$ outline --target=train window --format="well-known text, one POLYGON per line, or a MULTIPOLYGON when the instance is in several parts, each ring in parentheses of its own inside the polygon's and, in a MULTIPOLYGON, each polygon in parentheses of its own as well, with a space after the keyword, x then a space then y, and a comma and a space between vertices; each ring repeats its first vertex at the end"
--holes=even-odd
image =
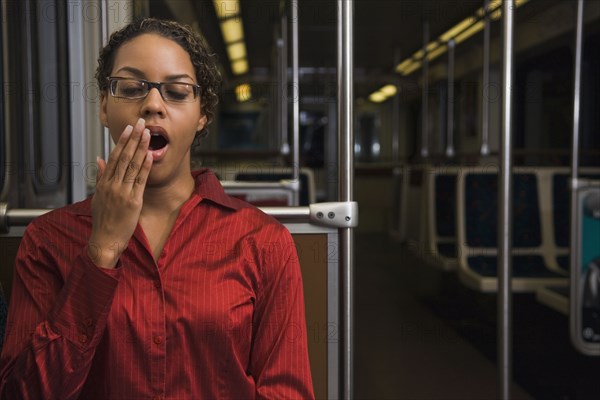
POLYGON ((58 7, 49 8, 46 4, 42 3, 35 5, 31 2, 31 7, 36 7, 32 15, 36 15, 35 24, 31 24, 32 57, 33 61, 31 74, 28 82, 34 94, 33 105, 34 114, 37 118, 33 121, 32 140, 35 151, 33 158, 33 167, 36 172, 34 184, 39 191, 55 190, 63 179, 65 161, 62 156, 61 147, 64 143, 62 132, 66 121, 61 119, 66 108, 65 100, 69 95, 69 89, 66 78, 59 64, 67 57, 61 57, 60 42, 61 31, 65 25, 58 23, 58 7))
POLYGON ((266 148, 264 140, 262 140, 261 133, 265 130, 258 129, 260 113, 257 111, 221 111, 219 114, 219 147, 223 150, 229 150, 233 149, 240 150, 253 150, 262 149, 266 148))
POLYGON ((323 112, 315 111, 300 111, 300 147, 301 165, 313 168, 323 167, 325 154, 325 137, 328 121, 328 119, 323 112))
MULTIPOLYGON (((538 56, 517 63, 516 73, 517 85, 514 139, 516 148, 537 151, 543 149, 562 149, 571 147, 572 117, 572 76, 573 72, 572 51, 568 46, 561 46, 538 56)), ((528 159, 527 163, 540 163, 537 157, 533 156, 528 159)))
POLYGON ((600 137, 597 133, 600 129, 600 113, 597 112, 600 108, 600 78, 598 72, 600 69, 600 34, 595 34, 586 37, 584 47, 582 79, 582 105, 581 128, 581 148, 593 150, 589 153, 583 152, 581 162, 583 165, 596 166, 600 166, 600 137))
POLYGON ((439 155, 444 154, 446 144, 447 120, 447 84, 444 82, 432 86, 428 97, 429 104, 428 111, 429 115, 428 117, 429 125, 428 123, 429 132, 428 136, 429 140, 429 153, 432 155, 439 155))
POLYGON ((477 121, 479 113, 480 95, 480 86, 477 77, 473 76, 464 79, 458 82, 455 89, 456 93, 457 104, 455 104, 455 114, 458 118, 456 121, 456 127, 457 139, 464 138, 476 138, 479 132, 477 121))
POLYGON ((5 73, 3 97, 6 116, 10 113, 10 119, 6 118, 6 135, 13 132, 18 134, 11 135, 10 167, 19 173, 14 175, 15 187, 9 194, 12 207, 56 207, 66 204, 68 190, 69 102, 70 91, 75 91, 82 82, 68 82, 67 51, 67 5, 57 0, 48 0, 43 2, 6 2, 3 10, 6 14, 3 19, 5 53, 9 58, 4 65, 5 73))
POLYGON ((381 152, 380 133, 380 120, 378 114, 372 113, 364 113, 358 115, 356 123, 355 140, 355 154, 357 161, 372 162, 378 160, 381 152))

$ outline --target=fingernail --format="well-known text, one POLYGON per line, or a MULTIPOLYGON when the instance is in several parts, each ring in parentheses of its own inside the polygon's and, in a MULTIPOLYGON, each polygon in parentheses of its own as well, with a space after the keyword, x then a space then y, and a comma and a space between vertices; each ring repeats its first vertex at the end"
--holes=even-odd
POLYGON ((150 133, 149 129, 144 129, 143 133, 143 137, 147 139, 150 138, 150 133))
POLYGON ((140 126, 144 126, 145 124, 145 120, 143 118, 139 118, 138 122, 137 120, 137 125, 140 126))
POLYGON ((100 158, 99 156, 96 156, 96 160, 97 164, 99 164, 100 158))
POLYGON ((124 131, 125 134, 128 134, 132 132, 133 130, 133 126, 129 125, 127 125, 124 131))

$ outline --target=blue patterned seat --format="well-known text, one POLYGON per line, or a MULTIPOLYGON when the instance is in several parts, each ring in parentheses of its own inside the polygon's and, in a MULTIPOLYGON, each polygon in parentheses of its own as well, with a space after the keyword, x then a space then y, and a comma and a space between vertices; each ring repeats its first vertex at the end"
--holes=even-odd
MULTIPOLYGON (((497 244, 498 194, 497 185, 498 177, 494 174, 472 174, 466 177, 465 185, 466 219, 466 236, 468 247, 480 247, 495 248, 497 244)), ((541 245, 541 228, 536 175, 528 174, 515 174, 513 182, 513 248, 533 247, 541 245)))
MULTIPOLYGON (((549 263, 547 251, 549 247, 547 230, 550 218, 546 218, 547 212, 549 191, 545 194, 548 187, 550 169, 524 167, 515 169, 512 175, 512 194, 513 202, 512 225, 512 287, 514 291, 533 291, 543 285, 566 285, 568 281, 566 274, 549 263)), ((459 251, 459 276, 465 284, 481 291, 496 291, 498 283, 498 219, 499 215, 498 198, 498 172, 487 167, 477 167, 473 170, 466 170, 459 182, 461 202, 459 206, 460 225, 458 241, 459 251)))

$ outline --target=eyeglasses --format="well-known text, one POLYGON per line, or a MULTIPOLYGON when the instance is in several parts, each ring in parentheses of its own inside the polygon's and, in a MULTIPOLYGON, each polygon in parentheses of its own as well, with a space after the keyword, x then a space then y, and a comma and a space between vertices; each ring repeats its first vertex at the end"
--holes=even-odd
POLYGON ((150 82, 145 80, 120 77, 107 77, 110 94, 114 97, 132 100, 142 99, 146 97, 152 88, 156 88, 159 92, 164 100, 168 102, 179 103, 194 102, 198 95, 200 86, 193 84, 181 82, 150 82))

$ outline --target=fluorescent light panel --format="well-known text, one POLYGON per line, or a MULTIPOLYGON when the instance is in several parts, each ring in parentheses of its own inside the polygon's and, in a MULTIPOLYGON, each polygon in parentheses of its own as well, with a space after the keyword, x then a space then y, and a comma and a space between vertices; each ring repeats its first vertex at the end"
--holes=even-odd
MULTIPOLYGON (((440 43, 445 43, 454 38, 457 44, 466 40, 484 28, 484 22, 482 19, 484 16, 483 8, 479 8, 474 15, 466 18, 444 33, 436 40, 429 43, 426 47, 428 52, 427 55, 428 60, 432 60, 438 57, 447 50, 447 45, 440 46, 440 43)), ((407 75, 417 69, 422 65, 421 61, 425 55, 424 49, 420 49, 411 56, 396 66, 395 70, 403 75, 407 75)), ((501 18, 502 12, 501 6, 503 0, 491 0, 488 6, 488 12, 492 21, 501 18)), ((515 6, 518 8, 530 0, 515 0, 515 6)))
POLYGON ((244 102, 249 100, 252 98, 251 87, 249 84, 245 83, 237 86, 236 85, 235 91, 236 97, 238 102, 244 102))
POLYGON ((243 25, 241 19, 228 19, 220 23, 221 29, 225 44, 231 43, 240 41, 244 39, 243 30, 243 25))
POLYGON ((446 52, 447 48, 447 46, 445 45, 443 45, 428 53, 427 57, 429 61, 431 61, 441 55, 446 52))
POLYGON ((379 92, 374 92, 369 96, 369 100, 376 103, 380 103, 386 100, 387 98, 383 93, 379 92))
POLYGON ((398 90, 396 86, 392 84, 389 84, 382 87, 378 90, 373 93, 369 96, 369 100, 376 103, 380 103, 395 95, 397 91, 398 90))
POLYGON ((234 43, 227 46, 227 50, 230 61, 246 58, 247 54, 246 51, 246 47, 244 42, 236 42, 238 43, 234 43))
POLYGON ((240 75, 246 73, 248 70, 248 64, 247 59, 240 59, 242 60, 238 60, 231 62, 231 64, 232 72, 236 75, 240 75))
POLYGON ((213 4, 218 18, 220 19, 229 18, 240 14, 239 0, 213 0, 213 4))
POLYGON ((483 29, 485 25, 483 21, 479 21, 470 27, 465 31, 458 35, 454 38, 457 45, 469 38, 483 29))
POLYGON ((394 96, 397 92, 397 88, 395 85, 389 84, 388 84, 379 89, 379 91, 388 97, 394 96))

